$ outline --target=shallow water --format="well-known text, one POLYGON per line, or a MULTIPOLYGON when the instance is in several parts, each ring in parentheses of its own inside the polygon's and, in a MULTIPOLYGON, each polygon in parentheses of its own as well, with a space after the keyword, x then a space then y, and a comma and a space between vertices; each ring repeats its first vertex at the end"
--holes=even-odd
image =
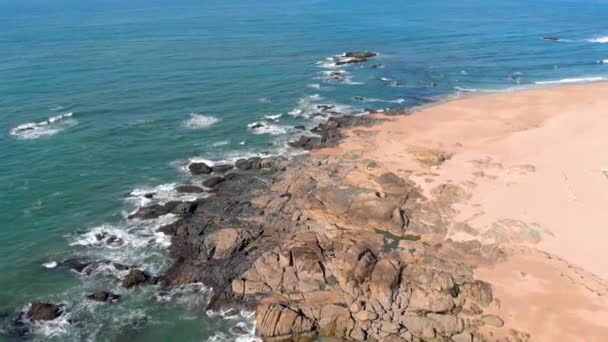
POLYGON ((0 315, 10 317, 34 299, 68 303, 72 322, 35 328, 35 338, 63 340, 180 340, 233 339, 247 329, 234 328, 244 317, 227 320, 209 316, 204 310, 205 291, 178 294, 183 300, 159 300, 153 288, 126 292, 118 305, 106 306, 83 302, 82 295, 93 288, 114 289, 115 283, 102 275, 85 278, 59 268, 45 268, 41 264, 81 255, 140 265, 155 273, 171 264, 164 252, 167 240, 153 231, 157 222, 129 222, 123 218, 146 199, 142 195, 151 189, 163 194, 165 200, 175 195, 170 184, 192 181, 182 168, 189 159, 219 160, 260 153, 288 153, 285 144, 297 124, 311 125, 315 104, 329 103, 352 115, 366 108, 404 108, 468 91, 506 90, 608 78, 608 0, 517 0, 494 2, 477 0, 385 1, 381 4, 360 0, 345 2, 315 0, 269 1, 254 4, 244 0, 208 1, 152 1, 0 0, 0 242, 0 315), (372 50, 381 54, 367 63, 341 67, 329 67, 325 58, 353 50, 372 50), (111 231, 125 240, 124 246, 96 246, 92 232, 111 231), (31 122, 33 130, 18 133, 14 129, 31 122), (340 82, 327 77, 330 72, 342 70, 340 82), (263 129, 250 128, 255 121, 267 124, 263 129), (549 35, 563 38, 555 42, 540 39, 549 35), (49 120, 65 113, 74 113, 68 118, 49 120))

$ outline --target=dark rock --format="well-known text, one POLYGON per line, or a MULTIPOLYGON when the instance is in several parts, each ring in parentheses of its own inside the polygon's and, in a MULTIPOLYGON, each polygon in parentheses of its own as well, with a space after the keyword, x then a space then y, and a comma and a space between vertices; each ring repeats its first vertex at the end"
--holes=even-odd
POLYGON ((544 40, 552 41, 556 41, 560 40, 560 38, 556 36, 547 36, 542 38, 544 40))
POLYGON ((249 126, 250 129, 255 129, 253 130, 260 128, 265 127, 263 126, 265 125, 260 122, 256 122, 250 125, 249 126))
POLYGON ((36 303, 32 303, 26 314, 27 318, 28 318, 34 321, 48 321, 53 320, 61 316, 64 311, 64 307, 59 305, 48 303, 34 302, 36 303))
POLYGON ((194 185, 181 185, 175 188, 178 193, 200 193, 204 191, 202 188, 194 185))
POLYGON ((196 208, 196 203, 192 202, 170 201, 163 205, 159 204, 155 204, 145 207, 140 208, 137 212, 128 216, 129 219, 139 219, 143 220, 154 219, 159 217, 170 213, 182 216, 190 215, 196 208))
POLYGON ((307 128, 303 125, 298 125, 293 127, 295 128, 294 129, 300 130, 304 130, 307 128))
POLYGON ((212 188, 221 183, 225 181, 224 177, 216 176, 207 179, 202 183, 204 187, 212 188))
POLYGON ((252 167, 252 163, 250 160, 246 159, 238 159, 235 164, 236 168, 240 169, 241 170, 250 170, 252 167))
POLYGON ((360 96, 354 96, 353 99, 360 101, 364 101, 365 99, 364 97, 360 96))
POLYGON ((385 66, 382 64, 375 64, 371 66, 371 69, 377 69, 382 68, 385 66))
POLYGON ((87 295, 86 298, 91 300, 100 302, 113 303, 117 301, 120 297, 121 296, 110 292, 102 291, 98 291, 87 295))
POLYGON ((354 58, 371 58, 377 56, 377 54, 373 52, 367 51, 362 51, 358 52, 348 52, 344 54, 345 57, 354 58))
POLYGON ((121 286, 128 289, 145 284, 154 284, 157 282, 157 278, 152 276, 145 272, 137 269, 133 269, 122 281, 121 286))
POLYGON ((219 165, 215 165, 212 167, 212 171, 215 173, 224 173, 234 168, 234 166, 229 164, 221 164, 219 165))
POLYGON ((148 199, 150 199, 154 198, 155 194, 153 193, 148 193, 144 194, 144 197, 148 199))
POLYGON ((211 167, 210 167, 206 164, 202 162, 192 162, 188 167, 188 168, 193 175, 201 175, 210 174, 212 171, 211 167))

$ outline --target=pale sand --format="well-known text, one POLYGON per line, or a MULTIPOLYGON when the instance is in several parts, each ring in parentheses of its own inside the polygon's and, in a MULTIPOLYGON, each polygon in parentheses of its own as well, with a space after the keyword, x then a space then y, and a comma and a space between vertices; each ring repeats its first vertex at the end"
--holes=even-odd
POLYGON ((316 153, 349 155, 377 161, 389 169, 416 182, 431 197, 431 190, 441 184, 451 183, 460 186, 467 195, 455 206, 457 210, 449 235, 454 240, 478 239, 487 242, 495 242, 513 251, 507 262, 477 270, 480 277, 494 284, 497 296, 503 304, 499 311, 508 325, 532 333, 534 341, 608 341, 608 214, 608 83, 590 84, 482 95, 474 95, 422 109, 408 116, 388 117, 389 121, 370 128, 358 128, 348 132, 349 137, 340 146, 316 153))

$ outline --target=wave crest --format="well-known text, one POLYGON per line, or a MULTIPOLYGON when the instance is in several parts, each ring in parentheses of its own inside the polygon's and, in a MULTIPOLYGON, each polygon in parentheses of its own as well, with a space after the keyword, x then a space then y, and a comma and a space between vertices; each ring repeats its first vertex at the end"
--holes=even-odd
POLYGON ((183 122, 184 127, 191 129, 202 129, 207 128, 221 121, 219 118, 212 116, 207 116, 202 114, 190 113, 190 118, 183 122))

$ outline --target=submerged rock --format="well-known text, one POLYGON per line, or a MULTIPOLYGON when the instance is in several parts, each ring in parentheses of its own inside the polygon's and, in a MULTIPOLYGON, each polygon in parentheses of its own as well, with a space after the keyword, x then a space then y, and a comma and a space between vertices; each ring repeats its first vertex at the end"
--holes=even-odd
POLYGON ((86 298, 90 300, 101 302, 112 303, 116 302, 120 297, 120 295, 105 291, 99 291, 86 295, 86 298))

